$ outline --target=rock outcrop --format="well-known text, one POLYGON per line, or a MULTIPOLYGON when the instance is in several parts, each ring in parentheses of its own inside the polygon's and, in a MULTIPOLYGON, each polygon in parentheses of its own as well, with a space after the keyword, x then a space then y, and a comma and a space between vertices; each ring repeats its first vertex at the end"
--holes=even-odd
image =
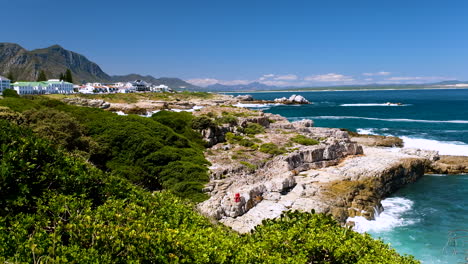
POLYGON ((247 102, 254 101, 254 98, 250 95, 239 95, 234 98, 240 101, 244 101, 247 102))
POLYGON ((284 97, 280 98, 276 98, 274 101, 275 103, 288 104, 310 104, 310 103, 307 99, 300 95, 292 95, 288 98, 284 97))
POLYGON ((265 199, 270 200, 275 198, 279 198, 289 192, 296 184, 295 178, 301 171, 335 165, 343 158, 350 155, 357 155, 362 154, 362 148, 355 143, 349 142, 337 141, 330 144, 323 144, 316 146, 305 147, 292 153, 276 157, 254 173, 246 173, 243 171, 238 174, 234 173, 229 175, 229 177, 221 180, 212 181, 207 187, 210 192, 211 198, 199 205, 200 210, 205 214, 216 219, 221 219, 227 217, 234 218, 243 215, 260 203, 265 199), (236 201, 236 194, 239 194, 240 199, 236 201))
POLYGON ((403 147, 403 140, 397 137, 390 136, 370 135, 365 135, 356 134, 352 135, 351 140, 365 146, 386 147, 403 147))
POLYGON ((106 109, 110 107, 110 103, 103 101, 105 100, 95 99, 88 99, 76 97, 72 98, 65 98, 62 100, 66 103, 73 105, 89 107, 97 108, 106 109))
POLYGON ((211 198, 198 206, 200 211, 214 218, 240 232, 248 232, 265 219, 279 217, 285 210, 294 210, 307 211, 314 210, 318 213, 331 213, 340 222, 345 223, 348 217, 358 215, 372 219, 376 210, 381 209, 380 201, 387 196, 406 184, 415 181, 424 174, 426 159, 417 156, 375 148, 367 148, 363 150, 366 155, 354 155, 362 153, 362 149, 355 143, 348 143, 339 142, 329 146, 307 147, 289 155, 277 157, 254 174, 232 175, 228 178, 211 182, 211 198), (339 164, 338 157, 346 157, 339 164), (236 193, 241 198, 236 202, 236 193), (323 158, 338 158, 329 160, 323 158))
POLYGON ((430 164, 427 168, 426 173, 437 174, 457 174, 468 173, 468 156, 440 156, 440 159, 430 164))

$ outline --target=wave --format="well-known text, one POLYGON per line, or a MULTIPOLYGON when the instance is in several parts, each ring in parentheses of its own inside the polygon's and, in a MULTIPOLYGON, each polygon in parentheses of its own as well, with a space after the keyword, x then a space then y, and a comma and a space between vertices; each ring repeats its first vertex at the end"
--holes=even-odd
POLYGON ((253 108, 267 108, 273 106, 284 105, 279 103, 275 104, 251 104, 239 103, 234 105, 232 105, 236 107, 253 108))
POLYGON ((392 103, 358 103, 354 104, 342 104, 339 106, 348 107, 361 107, 378 106, 410 106, 410 104, 406 104, 392 103))
POLYGON ((406 136, 400 136, 404 143, 404 148, 416 148, 428 150, 433 150, 438 151, 440 155, 451 155, 464 156, 468 156, 468 145, 462 142, 452 141, 440 141, 428 139, 417 138, 413 138, 406 136))
POLYGON ((349 221, 353 221, 355 224, 352 230, 362 233, 371 231, 376 232, 384 231, 388 231, 396 227, 411 225, 419 221, 412 219, 408 219, 402 218, 403 214, 408 211, 412 209, 413 205, 413 201, 405 198, 397 197, 393 197, 382 200, 381 203, 384 209, 380 214, 375 217, 375 220, 368 220, 361 216, 351 217, 346 220, 349 221))
POLYGON ((310 119, 333 119, 337 120, 342 119, 357 119, 372 120, 376 121, 397 122, 410 122, 429 123, 443 123, 464 124, 468 124, 468 120, 427 120, 409 119, 389 118, 390 119, 378 118, 367 117, 349 116, 316 116, 314 117, 307 117, 310 119))

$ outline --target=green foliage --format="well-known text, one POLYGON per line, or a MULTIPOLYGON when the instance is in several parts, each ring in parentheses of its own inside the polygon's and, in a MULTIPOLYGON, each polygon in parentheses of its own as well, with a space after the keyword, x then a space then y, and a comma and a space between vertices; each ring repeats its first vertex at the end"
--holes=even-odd
POLYGON ((291 141, 299 144, 308 146, 312 145, 316 145, 320 143, 320 142, 314 139, 307 137, 303 135, 297 135, 293 137, 292 136, 291 141))
POLYGON ((47 81, 48 79, 45 72, 42 70, 41 70, 38 76, 37 80, 38 82, 43 81, 47 81))
POLYGON ((238 120, 238 118, 232 115, 228 114, 226 115, 222 115, 221 117, 217 117, 215 120, 216 124, 220 125, 225 124, 236 125, 238 120))
POLYGON ((240 161, 239 163, 243 165, 249 169, 249 170, 253 172, 254 171, 257 169, 257 165, 244 161, 240 161))
POLYGON ((18 93, 15 90, 11 89, 5 89, 4 91, 3 89, 2 96, 5 97, 19 97, 18 93))
POLYGON ((68 114, 54 109, 47 108, 43 108, 39 110, 28 110, 23 113, 26 118, 28 124, 32 129, 36 133, 71 152, 81 153, 85 156, 93 155, 97 150, 98 147, 96 142, 86 135, 86 131, 83 125, 78 122, 75 118, 68 114))
MULTIPOLYGON (((368 235, 362 235, 342 227, 329 216, 294 212, 286 213, 281 219, 267 220, 251 234, 241 235, 219 225, 215 225, 194 211, 192 204, 165 191, 151 193, 112 173, 106 173, 93 167, 80 159, 68 155, 23 127, 16 126, 5 120, 0 121, 0 261, 7 263, 62 263, 69 262, 92 263, 406 263, 419 263, 411 257, 402 257, 382 242, 374 240, 368 235)), ((118 132, 108 121, 116 122, 117 126, 126 125, 122 130, 138 133, 139 124, 148 122, 145 127, 151 130, 163 125, 152 120, 138 117, 121 117, 109 116, 94 109, 78 109, 70 106, 69 113, 80 112, 82 119, 92 123, 91 130, 99 130, 105 134, 118 132), (98 123, 105 123, 105 127, 96 127, 90 117, 101 117, 98 123)), ((183 175, 188 174, 197 174, 197 168, 184 161, 173 161, 171 169, 183 175)), ((174 155, 179 149, 174 146, 175 142, 160 149, 161 153, 174 155)), ((167 171, 166 175, 179 188, 185 188, 167 171)), ((166 156, 154 157, 153 162, 167 163, 166 156)), ((158 132, 162 135, 175 135, 172 130, 158 132)), ((122 139, 121 145, 136 144, 122 139)), ((57 105, 57 108, 65 109, 69 106, 57 105)), ((133 169, 141 168, 138 164, 133 169)))
POLYGON ((216 125, 210 117, 206 116, 197 116, 199 117, 194 117, 191 122, 191 128, 197 130, 202 130, 216 127, 216 125))
POLYGON ((259 124, 255 123, 248 123, 246 127, 241 129, 241 131, 239 132, 249 135, 254 135, 262 133, 266 132, 265 131, 264 127, 259 124))
POLYGON ((7 77, 10 81, 12 83, 16 82, 16 78, 13 72, 11 71, 7 74, 6 79, 7 77))
POLYGON ((262 152, 273 155, 279 155, 283 154, 287 152, 284 148, 279 148, 276 144, 272 143, 265 143, 260 146, 259 150, 262 152))
POLYGON ((103 174, 96 169, 89 167, 84 163, 74 158, 67 156, 51 147, 47 141, 38 138, 32 135, 30 131, 22 129, 4 120, 0 120, 0 191, 2 199, 0 201, 0 215, 22 212, 28 212, 34 210, 34 204, 37 198, 41 196, 45 191, 56 191, 67 194, 82 194, 87 196, 96 200, 100 200, 97 189, 105 178, 103 174))
POLYGON ((65 78, 63 80, 70 83, 73 83, 73 77, 72 73, 70 69, 67 69, 63 77, 65 78))
POLYGON ((256 145, 253 140, 247 139, 240 135, 237 135, 233 133, 229 132, 227 133, 226 133, 225 137, 228 143, 233 144, 237 144, 242 146, 256 149, 257 148, 256 145))
POLYGON ((10 108, 6 107, 0 106, 0 119, 8 120, 9 121, 18 125, 22 124, 25 120, 23 115, 22 114, 11 110, 10 108))

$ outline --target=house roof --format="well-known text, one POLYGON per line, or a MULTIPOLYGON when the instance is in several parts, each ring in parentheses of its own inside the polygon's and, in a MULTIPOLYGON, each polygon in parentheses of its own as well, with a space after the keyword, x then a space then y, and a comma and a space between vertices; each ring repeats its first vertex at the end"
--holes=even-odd
POLYGON ((9 80, 9 79, 0 75, 0 80, 9 80))

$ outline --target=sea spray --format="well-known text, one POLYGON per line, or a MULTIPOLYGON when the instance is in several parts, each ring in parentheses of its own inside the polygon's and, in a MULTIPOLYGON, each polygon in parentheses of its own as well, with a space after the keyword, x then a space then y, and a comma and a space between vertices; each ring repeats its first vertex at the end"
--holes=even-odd
POLYGON ((413 205, 412 201, 408 199, 399 197, 394 197, 385 199, 381 202, 383 207, 383 211, 379 213, 379 210, 376 210, 377 213, 374 220, 368 220, 361 216, 351 217, 346 220, 351 221, 355 223, 353 230, 361 233, 366 232, 372 231, 377 232, 390 230, 395 227, 404 226, 410 225, 416 223, 417 221, 413 219, 406 219, 402 218, 403 214, 411 209, 413 205))

